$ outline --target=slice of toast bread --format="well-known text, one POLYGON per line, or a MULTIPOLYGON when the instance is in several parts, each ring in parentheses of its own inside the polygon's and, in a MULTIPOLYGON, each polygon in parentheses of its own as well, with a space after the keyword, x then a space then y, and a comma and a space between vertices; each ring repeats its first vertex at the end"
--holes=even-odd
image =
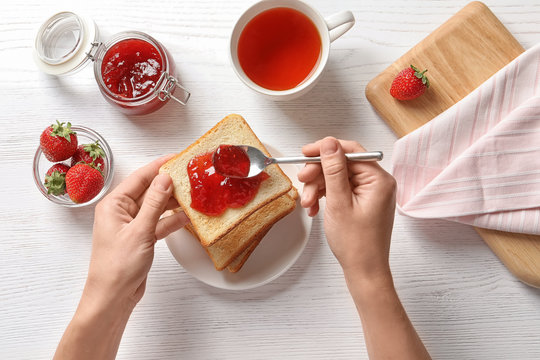
POLYGON ((289 195, 283 195, 263 207, 248 217, 228 234, 219 241, 208 247, 206 249, 217 270, 222 270, 226 267, 252 243, 262 232, 266 233, 270 227, 294 210, 297 202, 289 195))
POLYGON ((250 145, 261 149, 266 155, 270 154, 254 133, 247 123, 240 115, 232 114, 223 119, 194 143, 160 168, 160 172, 169 174, 173 180, 174 196, 181 207, 190 220, 193 227, 199 237, 201 244, 206 247, 213 244, 231 231, 247 217, 255 211, 289 191, 292 185, 290 180, 277 165, 269 165, 265 171, 270 177, 262 182, 257 194, 249 203, 240 208, 229 208, 222 214, 218 216, 208 216, 191 208, 191 188, 188 176, 187 165, 192 158, 215 150, 220 144, 239 145, 250 145))
POLYGON ((266 234, 271 230, 272 226, 271 225, 268 229, 260 233, 244 251, 239 255, 227 266, 227 270, 232 273, 236 273, 241 269, 248 259, 251 254, 259 244, 266 234))
MULTIPOLYGON (((264 230, 257 235, 257 236, 242 253, 235 258, 233 260, 227 267, 228 272, 237 273, 241 269, 252 253, 262 240, 271 229, 273 225, 264 230)), ((287 194, 296 201, 298 194, 297 190, 293 187, 287 194)))

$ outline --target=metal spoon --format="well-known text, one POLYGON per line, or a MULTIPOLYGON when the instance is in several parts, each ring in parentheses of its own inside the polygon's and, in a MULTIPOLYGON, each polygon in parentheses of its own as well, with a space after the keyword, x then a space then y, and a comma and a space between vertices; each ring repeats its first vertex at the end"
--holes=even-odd
MULTIPOLYGON (((269 165, 274 164, 287 164, 310 163, 321 163, 321 157, 306 157, 302 156, 292 157, 281 157, 277 158, 267 157, 262 151, 255 147, 244 145, 238 145, 237 147, 243 150, 249 159, 249 173, 243 177, 248 178, 258 175, 269 165)), ((349 161, 380 161, 383 157, 383 153, 379 151, 373 151, 375 152, 346 153, 345 155, 349 161)), ((229 177, 242 178, 242 176, 227 174, 220 174, 229 177)), ((214 166, 218 172, 218 166, 214 166)))

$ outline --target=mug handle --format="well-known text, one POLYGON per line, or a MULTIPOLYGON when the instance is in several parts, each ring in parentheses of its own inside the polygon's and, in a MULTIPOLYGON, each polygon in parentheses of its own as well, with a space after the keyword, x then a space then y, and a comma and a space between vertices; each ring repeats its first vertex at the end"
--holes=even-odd
POLYGON ((330 42, 332 42, 341 36, 349 30, 350 30, 355 23, 355 19, 351 11, 342 11, 325 18, 329 32, 330 42))

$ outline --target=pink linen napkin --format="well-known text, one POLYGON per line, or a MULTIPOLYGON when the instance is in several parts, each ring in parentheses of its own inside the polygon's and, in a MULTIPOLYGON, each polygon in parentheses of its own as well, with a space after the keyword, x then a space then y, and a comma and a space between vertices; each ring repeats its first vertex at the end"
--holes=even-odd
POLYGON ((392 170, 398 184, 397 203, 400 213, 417 218, 442 218, 480 227, 520 233, 540 234, 540 43, 522 54, 459 102, 426 124, 396 142, 393 149, 392 170))

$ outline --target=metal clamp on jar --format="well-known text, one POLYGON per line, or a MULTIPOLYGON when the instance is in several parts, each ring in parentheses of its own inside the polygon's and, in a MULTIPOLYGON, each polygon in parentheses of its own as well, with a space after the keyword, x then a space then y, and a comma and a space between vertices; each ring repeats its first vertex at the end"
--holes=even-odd
POLYGON ((70 74, 82 68, 89 61, 93 61, 95 79, 102 94, 107 101, 116 106, 124 113, 132 115, 141 115, 150 113, 160 108, 171 99, 183 105, 188 101, 190 94, 178 81, 175 72, 175 64, 171 55, 163 45, 147 34, 136 31, 130 31, 118 33, 104 43, 99 40, 99 31, 94 21, 71 12, 61 12, 52 16, 42 24, 35 39, 34 58, 39 68, 46 73, 58 76, 70 74), (182 90, 183 97, 173 95, 177 89, 182 90))

